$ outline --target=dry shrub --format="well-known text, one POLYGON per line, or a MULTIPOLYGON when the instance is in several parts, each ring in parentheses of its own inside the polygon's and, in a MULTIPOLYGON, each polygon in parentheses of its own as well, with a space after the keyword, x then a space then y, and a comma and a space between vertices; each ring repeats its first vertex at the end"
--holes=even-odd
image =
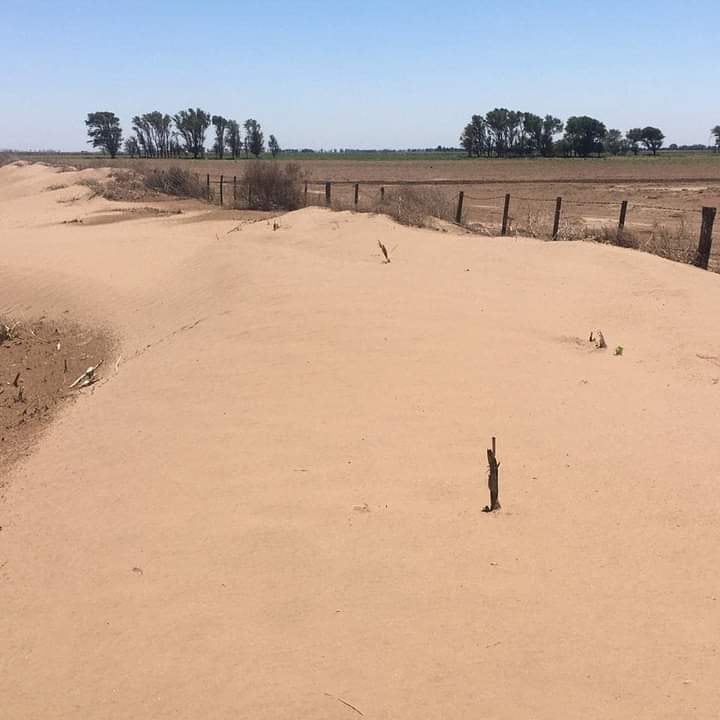
POLYGON ((195 198, 205 198, 207 194, 205 187, 197 175, 178 166, 172 166, 165 170, 148 169, 144 171, 144 186, 154 191, 178 197, 195 198))
POLYGON ((89 199, 97 196, 114 201, 134 201, 147 199, 148 191, 145 186, 143 177, 129 171, 116 171, 111 172, 107 180, 102 180, 87 178, 80 180, 79 184, 89 188, 91 192, 89 199))
POLYGON ((388 215, 392 217, 401 224, 420 227, 430 226, 432 218, 453 222, 455 210, 453 204, 443 192, 435 188, 425 187, 402 186, 395 188, 386 188, 384 198, 372 207, 372 211, 388 215))
POLYGON ((13 163, 19 159, 16 155, 8 151, 0 151, 0 167, 13 163))
POLYGON ((535 209, 528 209, 520 219, 513 216, 509 216, 508 221, 508 233, 513 235, 536 238, 546 237, 550 237, 552 233, 552 222, 548 215, 535 209))
MULTIPOLYGON (((554 216, 532 209, 527 211, 524 217, 518 223, 512 216, 509 221, 509 230, 510 234, 528 237, 552 239, 552 235, 554 216)), ((578 218, 561 218, 556 239, 560 241, 573 241, 587 239, 590 232, 585 222, 578 218)))
POLYGON ((200 198, 205 196, 205 188, 195 174, 178 167, 171 167, 166 170, 158 170, 154 169, 145 171, 123 170, 112 170, 107 180, 87 179, 80 180, 80 184, 90 188, 92 192, 90 197, 100 196, 112 201, 139 201, 157 198, 160 193, 180 197, 200 198))
POLYGON ((281 165, 273 161, 258 161, 251 162, 245 170, 243 182, 248 188, 248 208, 256 210, 295 210, 302 206, 303 202, 302 184, 303 176, 300 166, 294 163, 281 165))
POLYGON ((638 249, 672 260, 685 263, 692 263, 696 260, 697 248, 697 241, 692 237, 683 218, 678 228, 673 229, 655 224, 649 236, 640 240, 638 244, 638 249))
POLYGON ((616 227, 604 226, 587 237, 595 241, 626 248, 639 250, 671 260, 684 263, 694 263, 696 255, 696 244, 683 218, 677 228, 672 228, 656 223, 648 234, 640 233, 625 229, 619 233, 616 227))
POLYGON ((637 249, 638 243, 637 236, 632 231, 626 230, 619 234, 616 227, 604 225, 588 231, 585 238, 596 242, 634 249, 637 249))

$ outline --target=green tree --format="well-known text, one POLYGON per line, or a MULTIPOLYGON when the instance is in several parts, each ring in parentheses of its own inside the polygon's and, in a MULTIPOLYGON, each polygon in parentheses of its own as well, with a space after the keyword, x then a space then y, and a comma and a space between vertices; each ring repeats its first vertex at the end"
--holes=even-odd
POLYGON ((505 108, 496 108, 486 114, 485 119, 489 144, 499 158, 507 153, 508 149, 508 130, 510 123, 509 117, 510 111, 505 108))
POLYGON ((612 155, 620 155, 625 147, 625 142, 621 131, 617 129, 610 129, 607 133, 604 144, 606 151, 612 155))
POLYGON ((539 150, 540 154, 544 157, 548 157, 554 154, 554 137, 563 132, 564 126, 563 122, 558 118, 551 115, 546 115, 543 119, 541 140, 539 150))
POLYGON ((533 155, 539 153, 542 140, 542 133, 543 121, 541 117, 532 113, 527 112, 522 114, 522 120, 520 138, 520 154, 527 155, 533 155))
POLYGON ((272 133, 269 138, 268 144, 268 148, 271 153, 273 158, 275 158, 281 150, 278 142, 275 136, 272 133))
POLYGON ((228 120, 227 124, 226 141, 227 147, 231 154, 233 159, 237 159, 242 148, 242 143, 240 127, 236 120, 228 120))
POLYGON ((715 151, 720 153, 720 123, 711 129, 711 133, 715 138, 715 151))
POLYGON ((639 151, 639 143, 642 142, 643 136, 643 130, 640 128, 634 128, 627 131, 626 135, 626 139, 629 145, 630 150, 632 151, 634 155, 637 155, 639 151))
POLYGON ((124 143, 124 152, 132 158, 138 157, 140 154, 140 150, 137 141, 135 137, 128 137, 124 143))
POLYGON ((607 133, 606 126, 597 119, 586 116, 573 116, 567 120, 565 127, 565 138, 571 147, 574 154, 581 157, 587 157, 594 152, 601 153, 603 148, 602 141, 605 137, 607 133))
POLYGON ((486 147, 486 128, 485 121, 481 115, 473 115, 470 123, 466 125, 460 138, 460 144, 466 151, 469 157, 475 156, 479 157, 486 147))
POLYGON ((190 108, 187 111, 183 110, 173 116, 174 121, 178 131, 182 137, 186 152, 190 153, 196 159, 205 155, 205 138, 206 132, 211 122, 211 118, 210 114, 198 108, 194 109, 190 108))
POLYGON ((553 142, 553 146, 552 153, 557 156, 570 157, 572 153, 572 147, 569 141, 564 137, 553 142))
POLYGON ((244 126, 246 133, 246 150, 253 154, 257 159, 264 151, 264 136, 262 132, 260 124, 255 119, 249 119, 245 121, 244 126))
POLYGON ((120 126, 118 117, 112 112, 104 111, 97 111, 99 112, 89 113, 85 122, 88 129, 89 141, 94 147, 100 148, 105 152, 109 153, 111 158, 115 158, 122 141, 122 131, 120 126))
POLYGON ((215 129, 215 134, 216 138, 214 144, 214 150, 218 159, 223 159, 224 155, 225 145, 226 140, 225 136, 228 123, 227 119, 218 115, 213 115, 211 121, 215 129))
POLYGON ((146 157, 168 157, 170 153, 170 145, 172 118, 169 114, 164 114, 159 111, 154 111, 132 118, 132 126, 139 149, 146 157))
POLYGON ((648 126, 642 129, 642 134, 641 139, 646 148, 652 152, 653 156, 657 156, 657 151, 662 147, 665 137, 660 129, 652 126, 648 126))
POLYGON ((153 157, 155 154, 155 146, 153 140, 151 127, 145 115, 132 117, 132 129, 136 136, 136 140, 140 154, 146 157, 153 157))
POLYGON ((154 111, 144 116, 152 129, 157 152, 160 157, 169 157, 170 153, 170 145, 172 121, 172 117, 168 114, 163 113, 159 111, 154 111))

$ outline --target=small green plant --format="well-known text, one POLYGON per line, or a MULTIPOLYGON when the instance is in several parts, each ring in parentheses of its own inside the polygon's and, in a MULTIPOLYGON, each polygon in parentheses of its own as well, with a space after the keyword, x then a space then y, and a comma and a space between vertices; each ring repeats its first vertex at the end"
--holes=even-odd
POLYGON ((623 346, 618 346, 615 348, 614 355, 617 356, 622 356, 623 354, 624 349, 623 346))

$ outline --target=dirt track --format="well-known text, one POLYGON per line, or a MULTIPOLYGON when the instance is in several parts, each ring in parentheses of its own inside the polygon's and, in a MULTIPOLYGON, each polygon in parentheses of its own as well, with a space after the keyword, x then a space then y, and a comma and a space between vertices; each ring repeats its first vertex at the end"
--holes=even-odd
POLYGON ((42 192, 59 179, 50 167, 0 168, 0 316, 27 320, 68 311, 85 326, 107 325, 118 339, 117 358, 96 389, 62 411, 30 457, 6 471, 7 499, 0 509, 0 692, 3 718, 356 718, 539 718, 713 718, 720 704, 720 589, 714 569, 720 556, 717 431, 720 349, 714 322, 720 310, 719 276, 637 252, 591 244, 491 238, 408 229, 383 218, 309 208, 271 222, 239 224, 199 209, 176 215, 120 214, 118 222, 65 224, 118 209, 101 197, 86 201, 73 173, 59 175, 66 188, 42 192), (485 446, 498 435, 503 512, 486 516, 485 446), (594 351, 586 335, 600 326, 610 349, 594 351), (382 264, 376 240, 391 248, 392 264, 382 264))

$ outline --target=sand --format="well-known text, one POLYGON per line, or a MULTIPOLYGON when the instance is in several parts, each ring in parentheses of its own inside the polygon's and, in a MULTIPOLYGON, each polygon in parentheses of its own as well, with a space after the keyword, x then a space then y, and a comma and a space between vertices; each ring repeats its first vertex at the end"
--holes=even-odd
POLYGON ((7 719, 397 718, 715 718, 720 704, 719 453, 716 447, 720 393, 719 276, 631 250, 580 243, 490 238, 401 227, 382 217, 307 209, 270 221, 242 225, 199 211, 92 225, 62 222, 107 213, 118 206, 75 187, 43 192, 52 183, 75 183, 80 175, 37 166, 0 168, 0 315, 24 319, 67 314, 87 327, 103 327, 117 338, 116 356, 106 363, 102 380, 52 422, 28 458, 3 470, 8 487, 0 512, 0 714, 7 719), (498 437, 501 512, 486 515, 486 448, 493 434, 498 437), (598 351, 586 339, 593 328, 601 328, 610 348, 598 351), (392 250, 392 263, 382 264, 377 239, 392 250))

